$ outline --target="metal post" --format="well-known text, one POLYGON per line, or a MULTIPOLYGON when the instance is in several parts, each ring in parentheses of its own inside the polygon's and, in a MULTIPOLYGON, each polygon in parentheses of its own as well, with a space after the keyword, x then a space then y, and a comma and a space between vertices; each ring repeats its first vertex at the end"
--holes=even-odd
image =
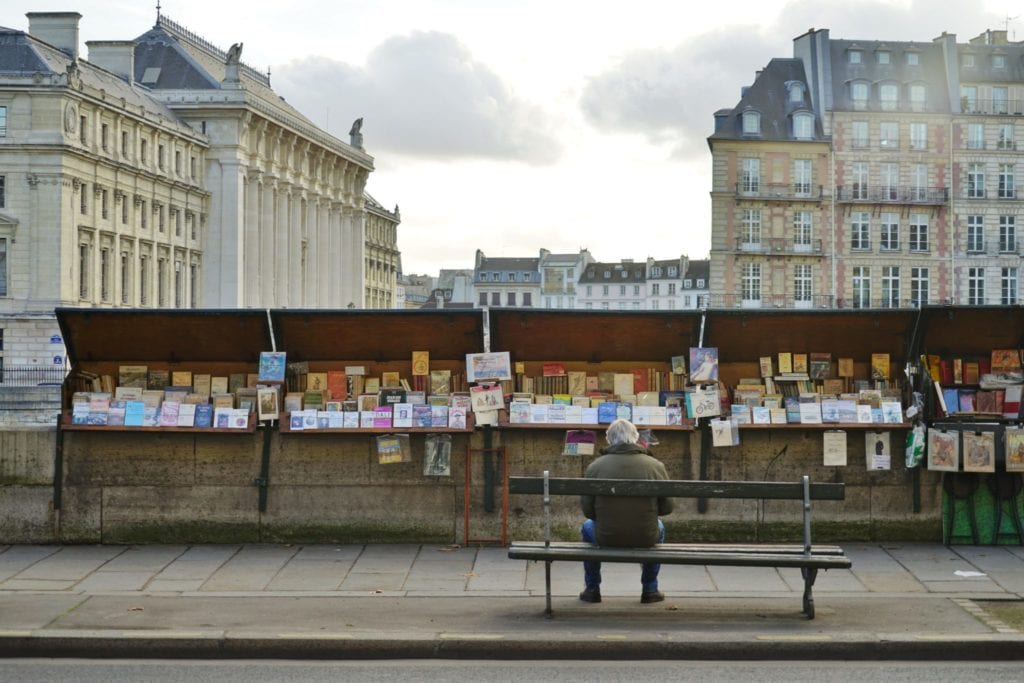
POLYGON ((804 544, 804 554, 808 557, 811 553, 811 539, 810 516, 810 501, 809 478, 808 474, 802 477, 803 489, 803 522, 804 544))
POLYGON ((266 512, 267 506, 267 496, 269 481, 271 430, 269 424, 262 426, 264 437, 262 452, 260 476, 254 481, 258 487, 258 511, 262 513, 266 512))
POLYGON ((484 511, 489 513, 494 511, 495 506, 493 489, 494 485, 494 460, 491 450, 493 447, 493 433, 491 425, 483 425, 483 505, 484 511))

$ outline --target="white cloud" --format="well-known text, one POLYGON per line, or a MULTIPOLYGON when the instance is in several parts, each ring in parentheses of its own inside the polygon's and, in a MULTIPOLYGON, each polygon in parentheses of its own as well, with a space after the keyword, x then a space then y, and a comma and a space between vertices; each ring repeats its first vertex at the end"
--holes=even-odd
MULTIPOLYGON (((492 70, 477 60, 453 35, 437 32, 418 32, 386 39, 369 54, 365 67, 357 67, 325 57, 310 57, 290 62, 274 74, 275 88, 317 123, 322 123, 329 110, 331 121, 343 121, 346 132, 350 121, 364 116, 365 146, 375 154, 386 152, 437 159, 490 158, 538 164, 555 163, 561 151, 553 131, 554 125, 549 115, 537 106, 517 98, 492 70)), ((337 133, 342 124, 330 126, 337 133)))

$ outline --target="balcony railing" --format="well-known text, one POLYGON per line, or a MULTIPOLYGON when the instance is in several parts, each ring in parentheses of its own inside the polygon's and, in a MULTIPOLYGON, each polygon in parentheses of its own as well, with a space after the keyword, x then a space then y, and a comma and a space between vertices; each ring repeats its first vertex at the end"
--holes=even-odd
POLYGON ((34 365, 30 366, 16 365, 0 365, 0 385, 13 386, 61 385, 65 377, 65 368, 61 365, 34 365))
POLYGON ((778 309, 793 309, 832 308, 833 298, 829 295, 813 295, 808 300, 795 301, 792 296, 773 295, 754 300, 745 299, 739 294, 715 294, 708 297, 708 306, 712 308, 755 308, 778 309))
POLYGON ((961 98, 961 111, 966 114, 1001 115, 1024 115, 1024 100, 996 99, 980 99, 968 100, 968 98, 961 98))
POLYGON ((767 254, 813 254, 818 255, 822 254, 822 240, 816 239, 797 243, 793 238, 765 238, 755 242, 751 242, 744 238, 736 238, 736 250, 744 253, 767 254))
POLYGON ((798 200, 819 201, 823 194, 821 185, 801 184, 773 184, 759 183, 752 185, 740 182, 736 184, 735 191, 737 196, 742 198, 766 200, 784 200, 789 201, 798 200))
POLYGON ((874 186, 858 186, 839 186, 836 190, 837 201, 848 203, 862 202, 867 203, 883 203, 906 204, 936 205, 947 204, 949 197, 948 187, 918 187, 896 186, 892 187, 874 186))
POLYGON ((1024 186, 1014 186, 998 188, 991 190, 985 187, 976 187, 967 186, 962 189, 961 196, 966 199, 984 199, 1007 200, 1015 200, 1024 199, 1024 186))
POLYGON ((1019 255, 1021 251, 1019 242, 1015 241, 1011 244, 995 242, 990 242, 979 248, 975 246, 968 246, 965 252, 967 257, 986 257, 1009 256, 1019 255))
POLYGON ((867 100, 859 100, 850 98, 849 103, 850 109, 857 111, 884 112, 937 112, 941 113, 941 107, 932 106, 925 102, 915 102, 907 100, 902 100, 898 101, 873 99, 867 100))

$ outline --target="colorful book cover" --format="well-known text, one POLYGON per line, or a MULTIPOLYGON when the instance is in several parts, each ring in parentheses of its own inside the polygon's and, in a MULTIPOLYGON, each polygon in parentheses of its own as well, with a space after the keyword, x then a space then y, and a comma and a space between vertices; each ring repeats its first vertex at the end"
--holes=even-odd
POLYGON ((542 375, 545 377, 557 377, 564 376, 566 373, 565 367, 563 363, 553 362, 548 362, 542 364, 542 375))
POLYGON ((415 404, 413 407, 413 426, 420 428, 431 427, 431 406, 426 404, 415 404))
POLYGON ((448 419, 448 405, 430 405, 431 415, 430 427, 447 427, 448 419))
POLYGON ((178 415, 180 406, 180 402, 165 400, 162 405, 160 411, 160 426, 165 427, 176 427, 178 422, 178 415))
POLYGON ((412 351, 411 360, 411 374, 414 376, 427 376, 429 373, 429 351, 412 351))
POLYGON ((194 426, 198 428, 209 428, 212 426, 213 412, 213 406, 210 404, 199 404, 195 406, 195 415, 194 426))
POLYGON ((379 405, 374 411, 373 426, 376 428, 391 428, 393 420, 393 409, 391 405, 379 405))
POLYGON ((283 382, 285 378, 286 362, 286 353, 275 351, 261 351, 258 370, 258 382, 283 382))
POLYGON ((831 376, 831 353, 818 353, 812 352, 809 357, 808 374, 811 380, 824 380, 831 376))

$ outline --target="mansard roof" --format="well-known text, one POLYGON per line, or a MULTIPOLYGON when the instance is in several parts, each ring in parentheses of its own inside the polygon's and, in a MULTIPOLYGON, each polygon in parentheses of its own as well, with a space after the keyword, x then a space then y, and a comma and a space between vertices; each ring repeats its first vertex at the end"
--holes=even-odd
POLYGON ((752 86, 744 89, 739 102, 733 109, 720 110, 716 115, 716 131, 708 139, 738 139, 793 140, 792 117, 794 113, 804 111, 815 116, 814 140, 824 139, 820 118, 812 108, 811 101, 802 60, 791 58, 774 58, 757 76, 752 86), (744 134, 742 118, 744 113, 750 111, 760 115, 760 133, 755 135, 744 134), (790 96, 790 88, 797 84, 802 90, 802 98, 798 101, 793 101, 790 96))

